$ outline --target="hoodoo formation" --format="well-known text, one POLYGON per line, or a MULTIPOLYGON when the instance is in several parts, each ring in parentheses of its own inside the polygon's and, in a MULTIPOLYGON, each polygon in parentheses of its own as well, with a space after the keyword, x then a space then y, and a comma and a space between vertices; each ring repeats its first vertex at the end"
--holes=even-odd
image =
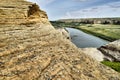
POLYGON ((108 67, 107 67, 92 59, 81 51, 68 40, 65 38, 56 30, 51 25, 48 20, 45 12, 39 9, 39 8, 36 4, 22 0, 0 0, 0 80, 59 80, 110 80, 120 80, 120 74, 113 70, 108 67))

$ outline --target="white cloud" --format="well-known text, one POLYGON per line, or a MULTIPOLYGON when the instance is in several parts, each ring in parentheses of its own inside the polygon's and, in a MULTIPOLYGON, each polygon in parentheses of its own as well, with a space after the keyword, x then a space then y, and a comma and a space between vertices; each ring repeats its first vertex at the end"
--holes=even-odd
POLYGON ((97 6, 84 9, 74 11, 70 11, 66 12, 66 14, 61 18, 66 18, 64 19, 71 18, 87 18, 102 17, 116 17, 120 16, 120 14, 117 13, 120 13, 120 5, 119 7, 120 2, 113 2, 115 3, 110 3, 106 5, 97 6))

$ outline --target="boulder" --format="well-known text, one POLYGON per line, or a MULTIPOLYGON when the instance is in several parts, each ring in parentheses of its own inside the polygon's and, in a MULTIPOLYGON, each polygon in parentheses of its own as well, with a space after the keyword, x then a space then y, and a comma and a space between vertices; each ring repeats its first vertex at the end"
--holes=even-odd
POLYGON ((105 59, 110 61, 119 62, 120 62, 120 40, 116 40, 116 41, 110 43, 106 45, 99 48, 98 49, 105 55, 105 59))
POLYGON ((105 55, 104 57, 104 53, 103 55, 97 48, 81 48, 82 51, 89 56, 94 59, 98 61, 104 61, 105 55))

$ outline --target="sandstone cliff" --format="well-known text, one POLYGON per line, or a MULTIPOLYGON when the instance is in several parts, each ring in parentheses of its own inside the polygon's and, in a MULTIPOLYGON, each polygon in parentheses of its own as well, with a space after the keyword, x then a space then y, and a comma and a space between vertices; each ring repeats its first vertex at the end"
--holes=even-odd
POLYGON ((37 22, 41 22, 41 21, 46 23, 47 22, 48 22, 46 13, 43 11, 39 9, 38 5, 34 4, 30 2, 26 2, 25 0, 0 0, 0 24, 26 24, 30 23, 32 24, 37 22))
POLYGON ((23 0, 0 0, 0 80, 59 80, 110 80, 120 80, 120 74, 111 69, 105 66, 90 58, 84 54, 75 46, 68 40, 64 38, 61 34, 52 27, 48 21, 47 17, 45 12, 39 10, 37 5, 23 0))

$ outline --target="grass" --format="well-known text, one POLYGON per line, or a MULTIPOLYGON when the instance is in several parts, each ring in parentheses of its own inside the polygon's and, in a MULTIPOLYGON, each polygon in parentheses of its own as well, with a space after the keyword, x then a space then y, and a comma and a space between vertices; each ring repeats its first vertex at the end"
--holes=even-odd
POLYGON ((119 39, 120 39, 120 25, 114 25, 108 24, 110 25, 96 24, 88 24, 90 25, 87 24, 85 25, 77 26, 76 28, 80 29, 85 32, 89 33, 96 36, 100 37, 109 41, 113 41, 119 39))
MULTIPOLYGON (((79 23, 75 22, 61 22, 57 21, 55 22, 51 22, 54 27, 56 28, 60 27, 58 28, 63 27, 70 27, 74 28, 79 29, 85 32, 96 36, 104 39, 109 41, 113 41, 119 39, 120 39, 120 25, 108 24, 104 25, 106 24, 82 24, 78 22, 79 23)), ((118 72, 120 72, 120 63, 119 62, 115 62, 103 61, 104 62, 100 62, 103 64, 110 67, 118 72)))
POLYGON ((110 67, 115 70, 115 71, 120 72, 120 62, 115 62, 103 61, 104 62, 100 62, 103 64, 110 67))
MULTIPOLYGON (((106 24, 82 24, 78 22, 79 23, 75 22, 66 22, 68 23, 64 22, 60 22, 56 21, 57 22, 51 22, 54 27, 56 28, 60 27, 58 28, 63 27, 70 27, 74 28, 79 29, 85 32, 96 36, 104 39, 109 41, 113 41, 119 39, 120 39, 120 25, 108 24, 104 25, 106 24)), ((120 72, 120 63, 119 62, 115 62, 103 61, 104 62, 100 62, 103 64, 110 67, 118 72, 120 72)))
POLYGON ((108 24, 82 24, 78 22, 61 22, 55 21, 57 22, 51 22, 52 24, 55 28, 60 27, 70 27, 79 29, 85 32, 93 35, 104 39, 110 41, 114 41, 120 39, 120 25, 108 24))

